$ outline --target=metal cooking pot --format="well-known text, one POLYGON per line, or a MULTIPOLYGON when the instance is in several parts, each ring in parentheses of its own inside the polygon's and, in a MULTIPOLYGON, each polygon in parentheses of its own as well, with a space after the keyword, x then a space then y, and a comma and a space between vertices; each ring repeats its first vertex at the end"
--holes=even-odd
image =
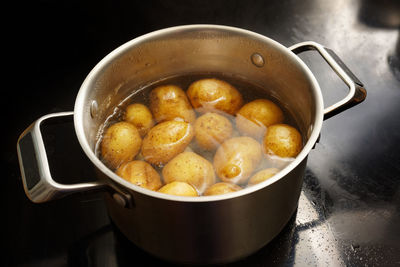
POLYGON ((287 48, 275 41, 256 33, 232 27, 212 25, 190 25, 164 29, 150 33, 127 42, 109 54, 94 67, 83 83, 77 96, 74 111, 47 115, 34 122, 19 138, 17 147, 24 188, 27 195, 33 202, 39 203, 62 197, 71 193, 97 189, 106 190, 105 201, 111 218, 124 235, 139 247, 153 255, 173 262, 204 264, 230 262, 244 257, 262 248, 281 231, 296 209, 301 188, 308 154, 318 140, 323 120, 364 100, 367 94, 361 83, 332 51, 314 42, 305 42, 287 48), (121 178, 103 164, 94 153, 99 129, 118 103, 132 93, 131 88, 140 88, 161 78, 184 74, 216 72, 244 78, 257 85, 272 89, 271 93, 292 112, 301 131, 306 134, 306 144, 294 161, 272 178, 261 183, 230 194, 216 196, 192 197, 179 197, 151 191, 132 184, 121 178), (40 130, 41 123, 45 120, 57 116, 74 116, 74 123, 77 137, 84 152, 101 174, 97 182, 71 185, 59 184, 52 179, 40 130), (329 107, 324 108, 320 87, 310 70, 295 54, 307 50, 316 50, 349 87, 349 93, 344 99, 329 107))

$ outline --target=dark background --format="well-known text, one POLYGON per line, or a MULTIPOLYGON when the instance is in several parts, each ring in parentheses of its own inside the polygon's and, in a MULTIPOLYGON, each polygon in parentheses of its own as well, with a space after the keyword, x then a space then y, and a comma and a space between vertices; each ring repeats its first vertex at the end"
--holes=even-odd
MULTIPOLYGON (((3 116, 1 160, 3 172, 1 190, 2 216, 6 223, 1 232, 2 254, 0 264, 6 266, 117 266, 138 265, 139 258, 149 265, 165 265, 130 244, 115 231, 107 216, 100 194, 73 196, 46 204, 33 204, 26 197, 23 191, 16 153, 17 138, 28 125, 47 113, 73 110, 75 98, 81 83, 89 72, 104 56, 123 43, 148 32, 171 26, 202 23, 234 26, 251 30, 269 37, 287 46, 309 40, 318 42, 334 50, 365 85, 368 95, 365 102, 324 122, 320 143, 310 153, 303 191, 297 214, 278 237, 256 254, 233 265, 246 266, 302 266, 307 265, 400 266, 400 90, 399 41, 400 7, 398 1, 361 0, 357 1, 290 0, 268 1, 147 1, 41 1, 15 2, 11 8, 4 9, 11 17, 4 20, 3 57, 6 61, 2 102, 3 116)), ((67 126, 49 128, 49 142, 55 177, 84 177, 91 171, 74 137, 74 131, 70 122, 67 126)), ((320 84, 327 105, 336 101, 345 95, 347 89, 317 54, 308 52, 300 56, 310 67, 320 84)))

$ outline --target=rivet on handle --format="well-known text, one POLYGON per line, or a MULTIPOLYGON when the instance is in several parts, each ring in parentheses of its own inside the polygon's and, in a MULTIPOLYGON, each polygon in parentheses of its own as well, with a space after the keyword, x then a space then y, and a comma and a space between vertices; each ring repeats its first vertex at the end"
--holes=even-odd
POLYGON ((91 103, 90 108, 90 114, 92 118, 96 118, 95 117, 97 114, 98 110, 98 106, 97 101, 93 100, 91 103))
POLYGON ((258 53, 253 53, 251 56, 251 60, 252 62, 255 66, 260 68, 264 66, 265 62, 264 58, 263 57, 263 56, 258 53))

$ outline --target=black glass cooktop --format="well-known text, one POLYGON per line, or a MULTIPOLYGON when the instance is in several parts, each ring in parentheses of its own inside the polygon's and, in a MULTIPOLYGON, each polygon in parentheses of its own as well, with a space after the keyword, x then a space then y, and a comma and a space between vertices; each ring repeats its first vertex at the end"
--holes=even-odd
MULTIPOLYGON (((74 100, 84 78, 97 62, 116 47, 131 39, 154 30, 176 25, 204 23, 228 25, 248 29, 267 36, 287 46, 307 40, 316 41, 335 51, 366 87, 369 95, 363 103, 329 119, 324 122, 320 141, 310 153, 298 209, 284 230, 270 243, 252 256, 230 265, 235 266, 400 266, 400 260, 400 101, 399 43, 400 7, 398 1, 361 0, 357 1, 282 0, 277 1, 153 1, 129 2, 67 1, 33 1, 15 8, 14 20, 19 22, 12 29, 7 41, 16 51, 3 51, 13 57, 9 68, 12 87, 2 88, 8 95, 3 100, 3 118, 1 160, 3 172, 1 188, 2 217, 6 223, 1 230, 3 250, 0 265, 9 266, 162 266, 169 265, 149 255, 133 245, 115 229, 106 212, 102 194, 98 193, 74 195, 45 204, 33 204, 26 198, 22 186, 16 153, 16 144, 19 134, 40 116, 53 112, 73 110, 74 100)), ((47 125, 45 133, 53 176, 65 183, 93 180, 94 171, 78 145, 71 120, 47 125)), ((322 88, 326 105, 336 102, 346 94, 346 87, 316 53, 306 52, 300 56, 310 67, 322 88)))

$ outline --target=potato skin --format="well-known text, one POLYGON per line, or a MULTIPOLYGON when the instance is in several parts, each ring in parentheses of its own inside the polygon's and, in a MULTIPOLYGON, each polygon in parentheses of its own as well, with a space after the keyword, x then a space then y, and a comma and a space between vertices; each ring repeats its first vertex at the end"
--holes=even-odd
POLYGON ((110 167, 116 169, 123 163, 131 160, 139 153, 142 142, 139 132, 135 126, 127 122, 119 122, 110 126, 106 131, 101 142, 101 154, 103 159, 107 162, 110 167))
POLYGON ((263 142, 263 146, 264 152, 268 155, 276 155, 283 158, 288 157, 296 157, 300 152, 302 148, 302 139, 301 135, 297 129, 289 125, 285 124, 274 124, 276 125, 269 126, 264 137, 263 142))
POLYGON ((280 170, 276 168, 268 168, 260 171, 259 171, 250 178, 248 182, 248 185, 252 185, 260 183, 270 178, 279 172, 280 170))
POLYGON ((148 108, 145 105, 137 103, 135 103, 128 106, 125 111, 124 118, 125 121, 130 123, 134 125, 138 130, 142 138, 143 137, 144 137, 150 129, 154 126, 154 122, 152 114, 148 108))
POLYGON ((217 112, 221 111, 227 113, 234 116, 243 104, 243 100, 242 96, 238 90, 233 86, 226 82, 215 78, 211 78, 209 79, 202 79, 194 82, 188 87, 187 94, 189 99, 192 105, 195 109, 201 113, 209 112, 210 111, 217 112))
POLYGON ((236 126, 239 132, 243 135, 247 135, 252 137, 258 140, 262 138, 264 134, 267 127, 271 125, 283 122, 284 118, 284 115, 280 107, 271 101, 266 99, 258 99, 245 104, 238 112, 236 118, 236 126))
POLYGON ((184 91, 180 87, 173 85, 166 85, 154 88, 150 93, 150 109, 152 112, 157 123, 170 120, 182 120, 190 123, 195 121, 196 115, 184 91))
POLYGON ((242 189, 241 187, 235 184, 231 183, 223 182, 218 182, 220 183, 216 183, 208 188, 204 193, 205 196, 218 195, 225 194, 238 191, 242 189))
POLYGON ((193 126, 187 122, 181 121, 166 121, 158 124, 151 129, 150 130, 143 140, 141 152, 145 160, 151 164, 159 166, 165 164, 178 154, 184 151, 186 147, 191 141, 194 136, 193 126))
POLYGON ((179 181, 188 183, 195 187, 200 194, 203 193, 206 188, 215 183, 215 175, 214 171, 213 166, 209 161, 197 154, 193 152, 182 152, 175 157, 165 165, 162 171, 163 178, 166 183, 170 183, 174 181, 179 181))
POLYGON ((232 136, 233 128, 231 122, 225 117, 219 114, 210 112, 205 114, 201 116, 196 120, 194 125, 195 137, 196 142, 199 147, 205 150, 213 150, 217 148, 224 141, 232 136))
POLYGON ((158 190, 162 185, 160 176, 156 170, 148 163, 144 161, 136 160, 135 161, 131 161, 123 164, 116 170, 116 174, 131 183, 154 191, 158 190))
POLYGON ((235 137, 225 141, 218 149, 214 157, 214 167, 217 174, 220 179, 225 182, 229 182, 237 184, 241 184, 246 182, 254 170, 260 162, 262 158, 262 150, 261 146, 257 141, 250 137, 235 137))
POLYGON ((182 196, 195 197, 199 196, 199 195, 196 190, 192 186, 185 182, 175 181, 170 183, 169 183, 160 188, 158 191, 159 192, 172 195, 182 196))

